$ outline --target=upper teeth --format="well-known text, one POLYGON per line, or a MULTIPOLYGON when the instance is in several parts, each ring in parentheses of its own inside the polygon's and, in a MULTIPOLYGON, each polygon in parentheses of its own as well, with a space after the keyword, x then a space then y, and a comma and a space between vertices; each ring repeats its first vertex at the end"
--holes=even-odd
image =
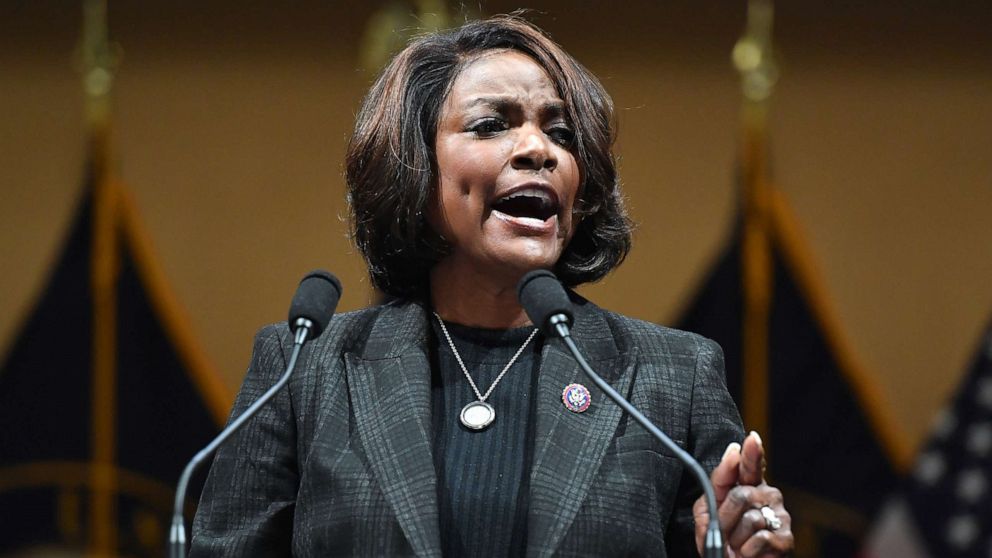
POLYGON ((551 196, 546 191, 539 188, 523 188, 525 189, 518 190, 504 197, 503 199, 512 199, 518 197, 524 196, 541 198, 544 202, 551 202, 551 196))

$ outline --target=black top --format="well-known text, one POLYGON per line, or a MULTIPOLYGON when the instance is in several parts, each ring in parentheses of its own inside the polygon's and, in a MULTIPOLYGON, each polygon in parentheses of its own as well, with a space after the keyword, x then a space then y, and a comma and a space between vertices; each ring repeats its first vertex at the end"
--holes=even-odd
MULTIPOLYGON (((435 346, 432 365, 432 418, 434 430, 434 458, 438 481, 439 517, 443 556, 501 557, 525 554, 527 537, 528 479, 533 451, 534 397, 540 360, 541 336, 537 334, 486 400, 495 409, 496 419, 482 431, 471 430, 462 425, 459 418, 462 408, 477 398, 454 356, 436 320, 432 317, 435 346)), ((459 353, 480 392, 484 394, 533 330, 531 326, 508 330, 479 329, 446 322, 446 326, 459 353)))

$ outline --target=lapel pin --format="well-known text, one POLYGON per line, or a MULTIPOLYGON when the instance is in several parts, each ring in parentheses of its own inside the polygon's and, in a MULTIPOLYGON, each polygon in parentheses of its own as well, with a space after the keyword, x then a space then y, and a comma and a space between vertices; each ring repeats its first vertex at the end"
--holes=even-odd
POLYGON ((588 389, 581 384, 573 383, 565 387, 562 394, 562 399, 563 403, 568 410, 577 413, 581 413, 587 410, 591 403, 591 395, 588 389))

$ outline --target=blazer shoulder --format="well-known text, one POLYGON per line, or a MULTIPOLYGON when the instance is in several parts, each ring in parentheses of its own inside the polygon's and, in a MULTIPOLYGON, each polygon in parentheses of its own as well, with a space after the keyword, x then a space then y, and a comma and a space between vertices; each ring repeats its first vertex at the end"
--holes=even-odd
MULTIPOLYGON (((313 375, 320 371, 342 366, 350 354, 366 360, 375 360, 395 357, 406 353, 411 347, 424 342, 427 327, 423 303, 415 300, 396 299, 387 303, 358 310, 335 314, 320 336, 308 342, 301 352, 299 366, 306 370, 302 375, 313 375)), ((266 362, 275 362, 272 357, 281 353, 283 365, 289 360, 293 347, 293 337, 286 323, 282 322, 262 327, 257 334, 253 361, 260 357, 266 362)))
MULTIPOLYGON (((359 350, 372 325, 385 306, 373 306, 365 308, 333 315, 328 325, 319 337, 311 340, 307 344, 311 351, 324 353, 328 352, 337 353, 359 350)), ((255 334, 255 352, 272 350, 279 346, 287 358, 292 349, 294 339, 287 322, 283 321, 262 326, 255 334)))
POLYGON ((669 355, 676 354, 690 356, 717 354, 722 355, 722 350, 718 343, 699 334, 677 329, 638 319, 614 312, 604 310, 607 321, 614 330, 616 339, 628 348, 635 348, 642 356, 669 355))

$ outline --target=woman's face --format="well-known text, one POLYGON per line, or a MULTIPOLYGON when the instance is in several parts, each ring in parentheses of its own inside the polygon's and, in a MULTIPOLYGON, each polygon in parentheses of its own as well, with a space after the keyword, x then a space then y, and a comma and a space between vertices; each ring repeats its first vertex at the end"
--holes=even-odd
POLYGON ((513 50, 488 53, 469 63, 453 83, 439 118, 436 145, 438 172, 437 195, 429 215, 431 226, 449 242, 452 252, 436 265, 451 272, 472 271, 515 282, 527 270, 553 267, 575 230, 572 213, 580 181, 580 169, 570 150, 574 133, 572 124, 566 120, 564 106, 546 72, 530 58, 513 50))

